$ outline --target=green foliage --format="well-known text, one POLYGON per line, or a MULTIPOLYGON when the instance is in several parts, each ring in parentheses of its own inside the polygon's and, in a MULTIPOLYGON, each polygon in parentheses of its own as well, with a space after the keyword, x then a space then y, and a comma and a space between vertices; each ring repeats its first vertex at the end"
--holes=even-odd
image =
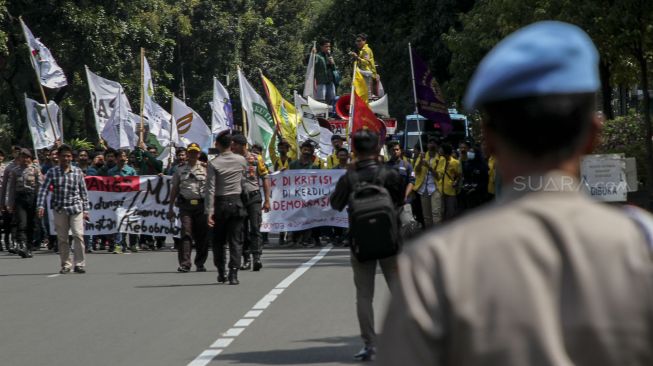
POLYGON ((603 123, 600 143, 595 150, 595 153, 601 154, 620 153, 624 153, 626 157, 634 157, 636 159, 640 180, 644 179, 647 166, 647 154, 645 146, 645 128, 641 114, 631 111, 627 116, 619 116, 612 120, 608 120, 603 123))
MULTIPOLYGON (((217 77, 224 85, 228 75, 231 82, 228 88, 235 107, 239 106, 236 78, 236 65, 241 65, 248 77, 261 90, 259 68, 290 96, 290 90, 300 87, 303 77, 303 32, 307 28, 310 9, 304 0, 257 1, 253 0, 221 1, 207 0, 78 0, 0 0, 0 101, 0 120, 9 120, 16 135, 3 134, 0 138, 2 146, 10 141, 28 146, 32 144, 26 126, 23 93, 36 100, 42 100, 28 57, 28 52, 17 17, 22 17, 35 35, 48 47, 68 78, 69 85, 60 91, 46 90, 47 97, 61 104, 64 115, 64 134, 67 139, 84 138, 95 140, 97 135, 90 106, 84 65, 101 76, 123 84, 134 111, 139 109, 140 47, 144 48, 153 73, 156 101, 167 109, 171 94, 182 95, 182 74, 185 82, 186 102, 208 120, 210 109, 208 105, 212 95, 212 77, 217 77)), ((233 115, 238 119, 241 114, 236 110, 233 115)))
POLYGON ((93 142, 89 141, 86 139, 74 138, 69 141, 65 142, 74 150, 92 150, 95 148, 95 144, 93 142))

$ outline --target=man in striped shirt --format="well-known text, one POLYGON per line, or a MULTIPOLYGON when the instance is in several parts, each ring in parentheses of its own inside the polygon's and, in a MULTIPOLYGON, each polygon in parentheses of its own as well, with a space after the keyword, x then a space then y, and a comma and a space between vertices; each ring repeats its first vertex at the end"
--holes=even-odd
POLYGON ((58 148, 59 165, 48 170, 43 183, 39 191, 37 204, 39 217, 43 217, 45 212, 45 198, 52 185, 50 205, 54 216, 54 223, 58 241, 61 264, 60 274, 70 273, 72 264, 70 258, 70 244, 68 240, 68 233, 72 231, 75 264, 74 271, 78 273, 85 273, 85 259, 83 238, 84 222, 88 220, 89 201, 83 173, 79 168, 72 165, 73 156, 71 146, 63 145, 58 148))

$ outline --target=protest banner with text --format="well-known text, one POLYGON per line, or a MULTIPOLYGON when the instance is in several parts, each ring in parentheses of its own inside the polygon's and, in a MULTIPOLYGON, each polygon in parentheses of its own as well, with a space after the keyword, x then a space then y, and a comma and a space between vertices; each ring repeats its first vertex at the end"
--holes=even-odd
MULTIPOLYGON (((179 236, 180 226, 178 216, 172 222, 167 219, 171 182, 171 178, 164 176, 143 176, 109 177, 90 176, 85 178, 91 208, 89 212, 89 219, 85 224, 85 235, 101 235, 117 233, 141 234, 157 236, 179 236)), ((52 215, 49 215, 51 227, 54 227, 52 220, 52 215)), ((176 207, 174 212, 178 214, 176 207)))
POLYGON ((346 170, 288 170, 270 175, 271 183, 271 190, 270 211, 263 214, 261 232, 277 232, 298 231, 320 226, 343 227, 348 227, 348 219, 346 211, 339 212, 332 209, 330 205, 330 196, 334 189, 339 178, 344 174, 346 170))

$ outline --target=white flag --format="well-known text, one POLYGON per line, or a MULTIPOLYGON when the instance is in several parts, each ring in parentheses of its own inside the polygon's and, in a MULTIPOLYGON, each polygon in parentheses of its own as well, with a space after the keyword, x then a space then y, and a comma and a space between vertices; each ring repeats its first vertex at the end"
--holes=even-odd
POLYGON ((39 77, 41 85, 48 88, 60 88, 67 85, 67 80, 63 71, 53 57, 48 48, 41 43, 39 39, 35 38, 33 34, 22 20, 21 18, 20 21, 30 52, 30 57, 32 65, 39 77))
POLYGON ((140 122, 140 116, 131 112, 128 103, 121 102, 121 98, 119 98, 112 111, 111 115, 107 121, 100 135, 105 141, 108 147, 115 149, 134 149, 138 141, 138 136, 136 127, 140 122))
POLYGON ((25 103, 27 114, 27 119, 35 150, 53 147, 56 139, 61 137, 61 115, 58 105, 52 101, 49 102, 46 110, 45 105, 37 102, 25 96, 25 103), (48 111, 50 115, 48 118, 48 111), (50 121, 51 117, 52 123, 50 121))
POLYGON ((315 64, 316 52, 312 51, 310 55, 305 76, 304 90, 302 95, 305 97, 315 97, 315 81, 314 77, 315 69, 315 64))
POLYGON ((162 142, 162 146, 166 146, 170 139, 170 125, 171 115, 154 101, 154 88, 150 66, 145 56, 143 59, 143 86, 142 84, 144 98, 143 99, 143 116, 149 128, 149 132, 155 136, 162 142))
POLYGON ((184 147, 194 142, 198 144, 203 151, 208 151, 208 149, 211 145, 211 131, 204 121, 198 114, 179 99, 173 96, 173 112, 176 123, 176 128, 180 141, 179 145, 184 147))
POLYGON ((315 152, 320 159, 325 160, 332 153, 331 136, 333 135, 331 131, 325 128, 320 126, 317 120, 315 111, 310 108, 308 101, 296 93, 294 94, 296 110, 301 111, 301 120, 297 126, 297 133, 298 145, 307 140, 312 140, 317 144, 315 152))
POLYGON ((211 107, 212 111, 211 129, 213 134, 216 135, 223 131, 233 129, 233 118, 232 105, 227 91, 221 83, 214 77, 213 96, 213 101, 209 103, 211 107))
POLYGON ((118 104, 122 104, 127 110, 131 111, 131 107, 123 89, 120 83, 100 77, 86 68, 86 72, 93 110, 96 128, 98 135, 101 135, 106 123, 113 113, 114 109, 118 104))
POLYGON ((248 141, 253 144, 258 143, 263 147, 263 151, 265 163, 271 165, 271 160, 269 150, 269 145, 275 130, 275 123, 273 118, 268 109, 264 100, 253 88, 242 73, 238 68, 238 74, 242 107, 246 112, 248 127, 248 141))

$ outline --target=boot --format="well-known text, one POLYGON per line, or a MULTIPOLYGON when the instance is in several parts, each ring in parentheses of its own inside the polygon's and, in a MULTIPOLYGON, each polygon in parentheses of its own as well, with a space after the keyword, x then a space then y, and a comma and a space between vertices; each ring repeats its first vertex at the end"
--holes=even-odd
POLYGON ((18 243, 16 250, 16 253, 22 257, 22 258, 26 258, 26 252, 27 250, 24 243, 20 242, 22 243, 18 243))
POLYGON ((225 269, 223 268, 219 268, 218 271, 217 282, 220 283, 225 283, 227 279, 226 278, 225 273, 225 269))
POLYGON ((239 281, 237 275, 238 269, 232 268, 229 271, 228 277, 230 286, 231 285, 239 285, 239 281))
POLYGON ((250 260, 249 256, 245 256, 242 264, 240 268, 242 270, 251 270, 252 268, 252 264, 250 260))
POLYGON ((15 243, 10 241, 8 244, 7 249, 8 252, 12 254, 17 254, 17 248, 15 243))
POLYGON ((255 256, 254 258, 253 267, 253 271, 261 271, 259 270, 263 267, 262 264, 260 257, 261 256, 255 256))

